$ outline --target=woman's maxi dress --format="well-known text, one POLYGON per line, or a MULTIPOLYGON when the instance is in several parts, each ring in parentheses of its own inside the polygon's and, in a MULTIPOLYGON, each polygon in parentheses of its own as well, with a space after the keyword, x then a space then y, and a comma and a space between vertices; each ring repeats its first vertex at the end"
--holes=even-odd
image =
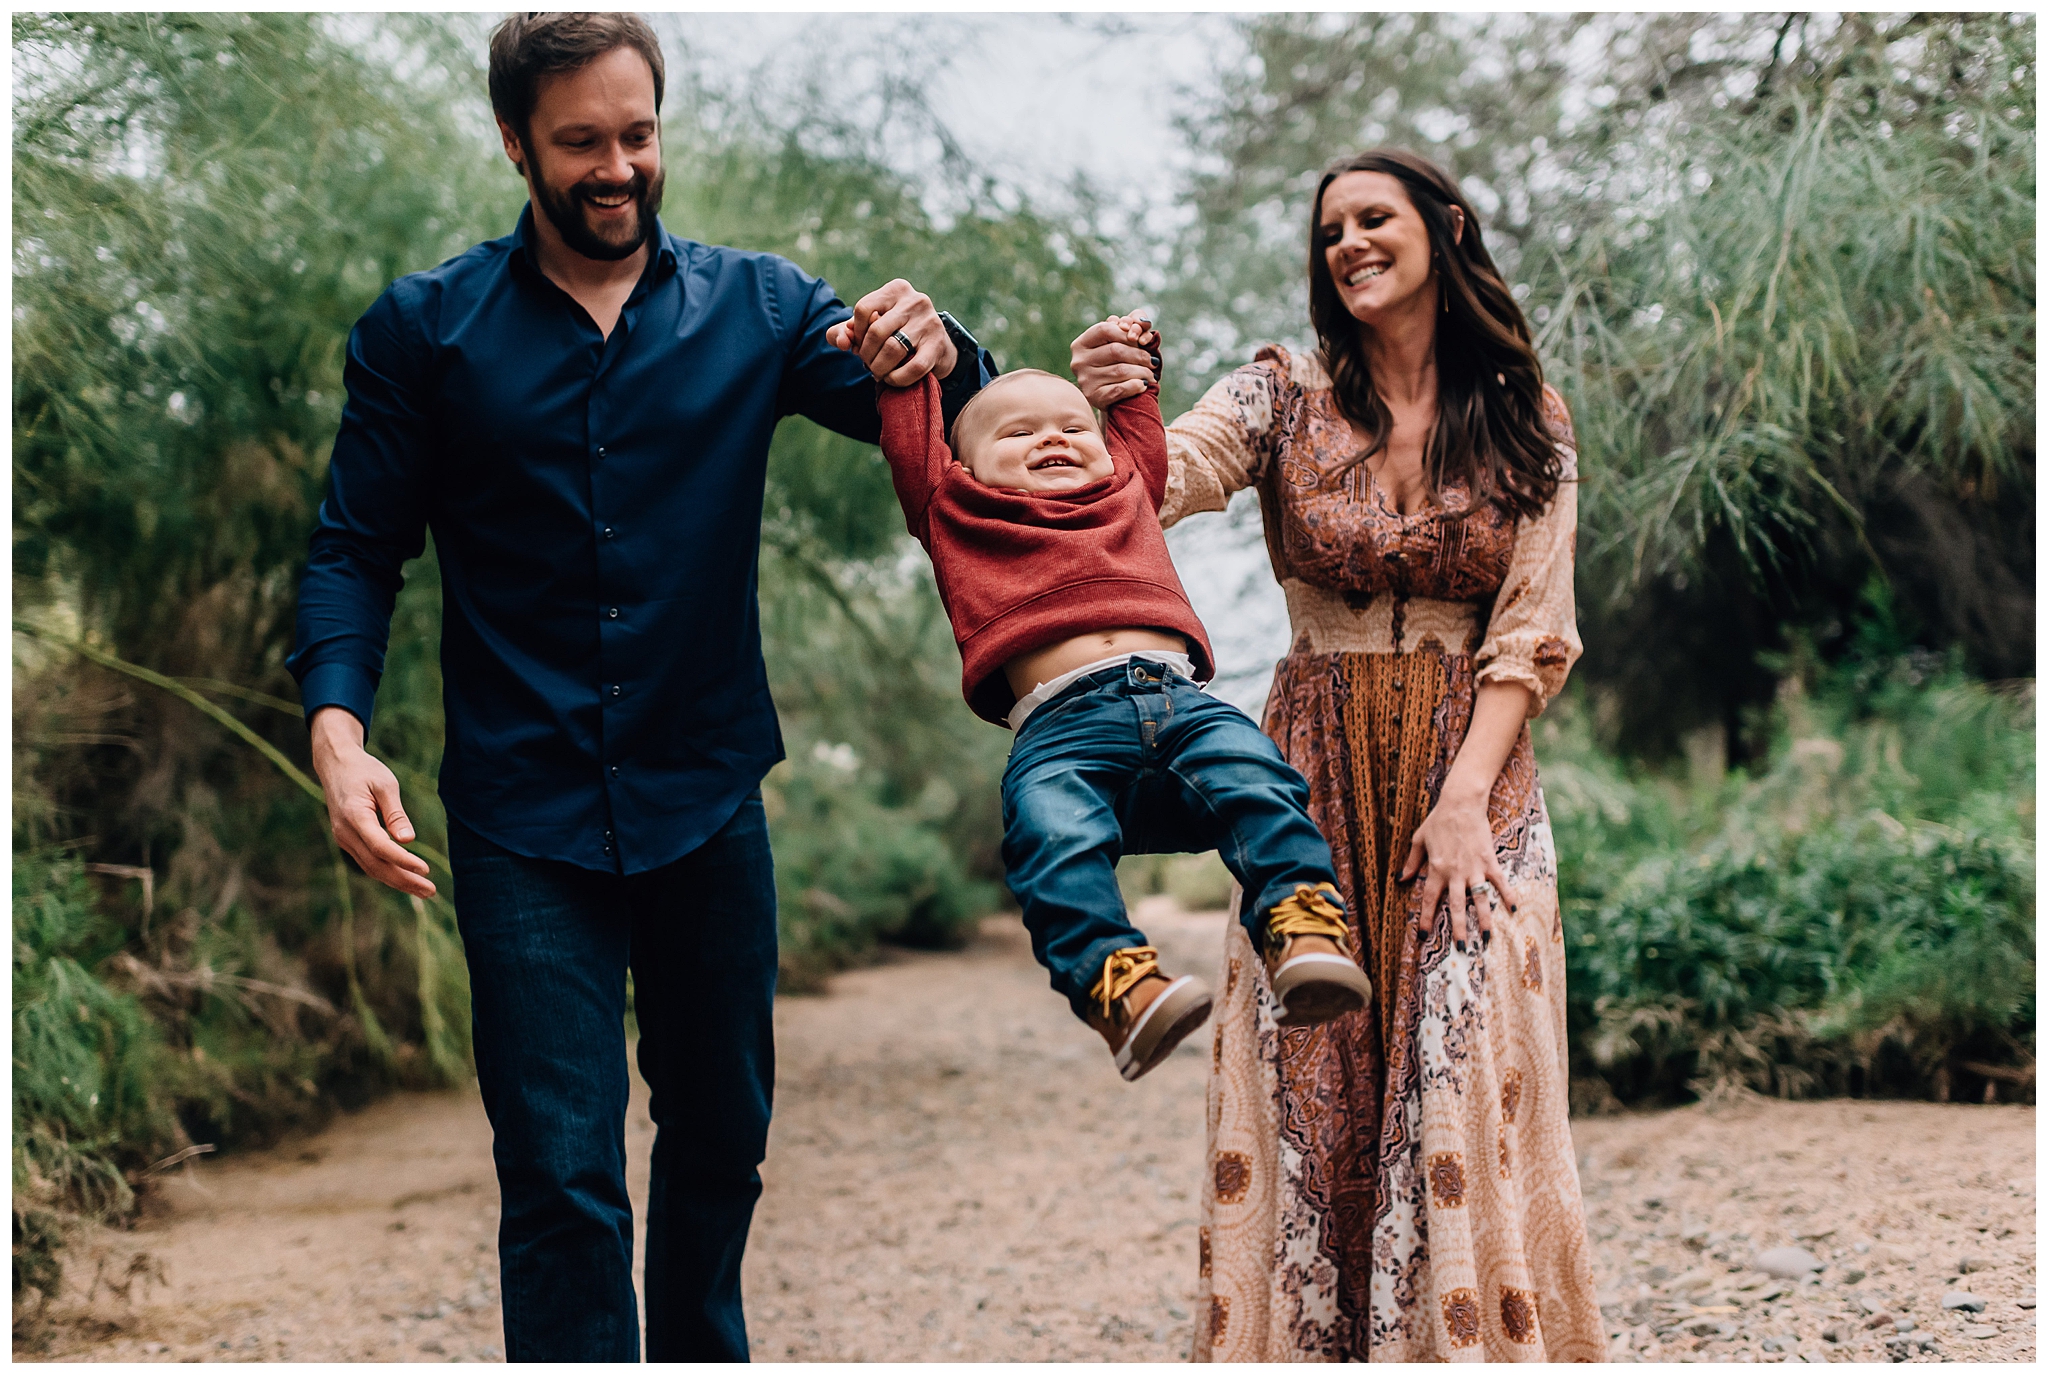
POLYGON ((1405 517, 1388 509, 1362 464, 1338 471, 1358 447, 1318 364, 1271 347, 1218 384, 1169 430, 1171 467, 1163 520, 1224 508, 1234 491, 1256 487, 1294 638, 1267 699, 1265 729, 1310 784, 1313 816, 1329 841, 1375 993, 1368 1008, 1320 1027, 1279 1030, 1265 966, 1237 921, 1230 922, 1212 1052, 1195 1360, 1598 1360, 1606 1356, 1568 1122, 1564 958, 1553 840, 1525 727, 1492 790, 1488 817, 1518 910, 1496 910, 1490 942, 1456 950, 1445 913, 1419 923, 1420 884, 1397 881, 1415 829, 1430 811, 1466 733, 1478 684, 1514 681, 1532 690, 1534 714, 1561 688, 1580 649, 1573 602, 1576 454, 1563 402, 1545 389, 1545 418, 1557 436, 1566 480, 1543 515, 1515 522, 1490 506, 1470 513, 1466 488, 1447 486, 1438 505, 1405 517))

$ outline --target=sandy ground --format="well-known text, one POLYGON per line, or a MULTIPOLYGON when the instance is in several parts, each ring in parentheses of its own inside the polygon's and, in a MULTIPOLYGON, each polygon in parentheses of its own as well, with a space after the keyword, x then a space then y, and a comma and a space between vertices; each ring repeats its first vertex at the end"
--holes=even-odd
MULTIPOLYGON (((1099 1043, 1048 990, 1013 923, 992 922, 983 941, 959 955, 908 955, 838 978, 826 997, 784 999, 780 1007, 777 1113, 745 1278, 754 1355, 760 1360, 1183 1360, 1191 1342, 1206 1040, 1198 1038, 1139 1085, 1121 1084, 1099 1043)), ((1850 1102, 1746 1103, 1575 1123, 1601 1294, 1617 1356, 1641 1359, 2034 1359, 2034 1116, 2032 1108, 1850 1102), (1815 1279, 1786 1283, 1752 1268, 1760 1251, 1802 1245, 1826 1266, 1815 1279), (1962 1288, 1984 1300, 1982 1312, 1944 1313, 1942 1295, 1962 1288)), ((28 1359, 501 1360, 495 1270, 496 1194, 482 1107, 468 1092, 392 1097, 305 1141, 249 1157, 199 1161, 160 1190, 135 1232, 106 1235, 73 1258, 74 1288, 15 1354, 28 1359)), ((1206 973, 1216 961, 1222 918, 1153 909, 1139 916, 1170 967, 1206 973)), ((627 1126, 633 1189, 641 1194, 652 1131, 638 1097, 627 1126)))
POLYGON ((1909 1360, 2034 1361, 2035 1141, 2033 1108, 1835 1101, 1788 1105, 1767 1100, 1711 1111, 1700 1108, 1575 1122, 1601 1301, 1617 1358, 1651 1360, 1909 1360), (1825 1265, 1813 1278, 1790 1282, 1755 1268, 1759 1253, 1796 1246, 1825 1265), (1943 1297, 1959 1291, 1983 1300, 1980 1312, 1943 1309, 1943 1297))

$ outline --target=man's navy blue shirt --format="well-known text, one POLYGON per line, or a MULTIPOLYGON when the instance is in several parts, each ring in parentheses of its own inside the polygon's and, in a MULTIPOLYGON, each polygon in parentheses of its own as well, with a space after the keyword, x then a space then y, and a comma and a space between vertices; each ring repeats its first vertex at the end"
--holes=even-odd
MULTIPOLYGON (((874 382, 858 358, 828 345, 825 330, 851 313, 827 284, 776 256, 690 242, 656 227, 646 268, 609 336, 537 266, 530 206, 512 234, 391 284, 350 334, 344 378, 348 394, 299 601, 293 672, 309 719, 321 706, 343 706, 369 726, 403 562, 420 554, 431 526, 442 573, 446 746, 439 787, 447 814, 510 851, 632 874, 678 860, 719 829, 784 752, 760 649, 756 583, 766 458, 777 421, 794 413, 868 443, 879 438, 874 382)), ((985 356, 959 364, 944 389, 954 411, 984 381, 985 356)))

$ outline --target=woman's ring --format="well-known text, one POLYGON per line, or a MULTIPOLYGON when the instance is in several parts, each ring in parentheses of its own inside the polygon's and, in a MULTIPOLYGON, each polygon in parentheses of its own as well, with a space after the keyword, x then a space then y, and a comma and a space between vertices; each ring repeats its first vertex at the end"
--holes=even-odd
POLYGON ((1483 895, 1490 897, 1495 893, 1490 881, 1482 880, 1471 885, 1469 891, 1475 897, 1483 895))
POLYGON ((902 346, 906 355, 906 360, 916 352, 916 345, 899 329, 892 334, 891 338, 902 346))

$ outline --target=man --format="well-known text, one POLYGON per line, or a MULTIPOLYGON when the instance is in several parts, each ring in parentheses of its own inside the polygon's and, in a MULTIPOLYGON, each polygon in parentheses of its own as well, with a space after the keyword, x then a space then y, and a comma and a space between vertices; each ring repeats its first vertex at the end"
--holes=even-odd
POLYGON ((631 1211, 624 1181, 624 987, 629 967, 655 1125, 645 1267, 648 1356, 660 1360, 747 1359, 738 1277, 769 1121, 776 938, 772 868, 758 782, 783 751, 760 652, 755 586, 766 452, 777 420, 793 412, 865 441, 879 437, 873 378, 902 386, 933 372, 952 411, 981 385, 987 356, 904 281, 880 288, 850 313, 858 355, 830 346, 825 333, 850 315, 828 287, 782 259, 677 239, 660 226, 662 52, 642 20, 618 14, 517 14, 491 37, 490 92, 506 154, 528 183, 529 203, 512 234, 393 284, 354 328, 346 360, 347 401, 301 594, 294 657, 335 838, 369 875, 409 895, 434 893, 391 772, 363 749, 402 565, 432 528, 443 574, 446 747, 441 782, 474 1003, 476 1059, 501 1188, 500 1257, 508 1360, 638 1360, 631 1211))

